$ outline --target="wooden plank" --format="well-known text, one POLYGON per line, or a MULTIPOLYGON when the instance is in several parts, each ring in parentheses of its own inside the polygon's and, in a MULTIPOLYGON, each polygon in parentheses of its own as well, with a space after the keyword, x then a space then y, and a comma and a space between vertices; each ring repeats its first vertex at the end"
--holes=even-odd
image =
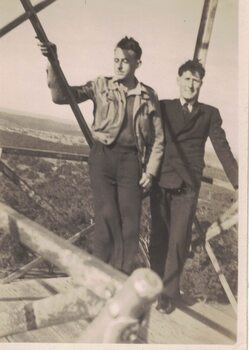
POLYGON ((9 336, 15 334, 60 324, 61 323, 70 322, 81 318, 87 321, 94 319, 100 311, 105 303, 105 300, 99 298, 92 292, 84 287, 71 288, 67 293, 58 293, 49 297, 30 301, 24 305, 20 305, 15 307, 11 310, 0 312, 1 327, 0 332, 0 337, 9 336))
POLYGON ((89 148, 88 146, 85 147, 86 151, 87 152, 83 154, 73 153, 64 152, 52 151, 37 149, 24 148, 8 147, 3 147, 2 149, 2 153, 5 154, 18 155, 29 156, 40 157, 56 159, 64 160, 79 161, 88 161, 88 158, 89 148))
MULTIPOLYGON (((144 337, 140 342, 145 343, 146 333, 148 337, 148 343, 155 344, 233 344, 236 337, 236 319, 223 313, 207 304, 202 303, 198 303, 190 307, 175 310, 171 315, 164 315, 155 310, 155 305, 152 306, 148 316, 147 329, 142 330, 144 337)), ((54 292, 61 292, 69 290, 73 282, 71 278, 54 278, 43 280, 24 280, 0 287, 0 309, 3 304, 12 304, 17 297, 26 297, 26 302, 31 298, 39 297, 39 295, 43 297, 50 295, 54 292), (13 301, 9 302, 2 297, 8 297, 8 294, 13 301)), ((51 342, 73 342, 83 333, 83 329, 87 326, 81 321, 76 322, 72 322, 61 325, 24 333, 9 337, 9 340, 13 342, 38 342, 42 343, 51 342)))
POLYGON ((139 325, 139 321, 146 311, 162 290, 162 281, 151 269, 141 268, 133 272, 131 276, 127 279, 122 287, 107 304, 103 294, 102 298, 97 297, 92 291, 82 286, 72 288, 66 293, 57 293, 49 297, 38 300, 30 301, 26 304, 17 306, 10 311, 4 311, 0 313, 0 318, 2 325, 0 332, 0 337, 9 336, 15 334, 51 326, 80 319, 83 319, 87 321, 92 320, 91 326, 87 328, 84 338, 80 338, 79 342, 97 342, 101 343, 106 342, 113 343, 124 342, 134 336, 130 325, 139 325), (122 338, 124 331, 126 336, 122 338))
POLYGON ((86 321, 81 320, 76 322, 70 322, 57 326, 50 327, 18 334, 8 337, 9 342, 14 342, 21 343, 19 342, 38 343, 74 343, 75 339, 79 337, 83 332, 88 325, 86 321))
MULTIPOLYGON (((71 278, 53 278, 55 279, 37 280, 25 280, 14 282, 9 285, 0 286, 0 310, 12 312, 15 307, 19 307, 33 300, 38 300, 41 298, 45 298, 59 292, 63 293, 71 289, 73 283, 71 278)), ((72 340, 75 336, 79 337, 82 333, 83 330, 88 324, 82 320, 77 322, 69 322, 62 325, 26 332, 3 338, 1 338, 0 342, 4 341, 19 342, 61 342, 65 342, 71 339, 72 340)))
MULTIPOLYGON (((1 300, 4 295, 9 297, 10 299, 14 300, 18 297, 21 301, 23 299, 22 303, 37 299, 44 298, 52 295, 55 293, 66 293, 72 288, 73 284, 72 278, 68 277, 62 278, 53 278, 37 280, 25 280, 14 282, 9 285, 0 286, 0 311, 2 306, 7 304, 6 299, 2 304, 1 300)), ((13 335, 8 337, 8 339, 4 341, 19 342, 32 342, 45 343, 49 342, 54 343, 62 343, 73 340, 81 335, 84 329, 88 324, 85 320, 80 320, 76 322, 68 322, 61 325, 13 335)), ((20 301, 16 302, 16 306, 20 306, 20 301)), ((13 302, 12 300, 10 307, 14 306, 13 302)))
POLYGON ((141 331, 140 335, 142 339, 147 338, 148 344, 233 344, 236 340, 236 322, 235 320, 225 316, 209 306, 202 303, 198 303, 190 307, 186 307, 181 309, 177 308, 172 314, 168 315, 162 314, 156 310, 154 304, 151 308, 148 318, 148 322, 145 328, 141 331))

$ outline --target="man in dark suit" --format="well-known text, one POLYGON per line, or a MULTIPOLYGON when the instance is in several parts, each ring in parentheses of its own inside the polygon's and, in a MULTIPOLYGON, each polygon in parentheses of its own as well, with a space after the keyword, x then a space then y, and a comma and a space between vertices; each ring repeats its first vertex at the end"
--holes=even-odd
POLYGON ((205 142, 209 136, 214 148, 227 176, 234 188, 238 189, 238 165, 231 151, 224 131, 221 126, 222 120, 217 108, 198 102, 198 97, 205 71, 202 65, 197 61, 189 60, 178 69, 178 82, 180 93, 180 99, 166 100, 161 100, 161 109, 164 128, 166 145, 160 173, 152 188, 151 195, 152 229, 149 251, 151 264, 151 268, 157 272, 163 280, 164 284, 163 292, 159 298, 157 308, 161 312, 169 314, 173 311, 180 296, 179 282, 181 273, 190 247, 192 226, 196 209, 204 164, 205 142))

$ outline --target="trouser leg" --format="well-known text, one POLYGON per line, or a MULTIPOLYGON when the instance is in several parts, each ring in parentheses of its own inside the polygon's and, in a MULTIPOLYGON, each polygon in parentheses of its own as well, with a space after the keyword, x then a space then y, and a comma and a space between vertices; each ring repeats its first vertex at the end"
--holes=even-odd
POLYGON ((139 183, 141 173, 137 155, 134 151, 132 152, 123 152, 120 156, 118 171, 118 200, 121 219, 123 243, 123 260, 122 271, 128 274, 132 272, 135 257, 138 252, 141 209, 142 192, 139 183))
POLYGON ((182 194, 173 194, 169 203, 170 205, 170 221, 169 244, 165 266, 165 270, 163 278, 164 286, 163 294, 173 298, 178 296, 180 292, 179 286, 180 278, 189 249, 191 241, 192 226, 197 204, 198 196, 198 191, 194 191, 190 188, 188 186, 182 194))
POLYGON ((93 147, 90 154, 89 161, 90 175, 93 194, 95 213, 95 230, 93 240, 93 255, 110 264, 117 269, 121 269, 122 265, 123 248, 122 241, 121 220, 118 205, 117 191, 116 174, 116 159, 111 156, 109 150, 99 143, 96 143, 93 147))
POLYGON ((157 184, 153 184, 151 191, 150 199, 151 215, 151 232, 149 248, 149 255, 151 267, 162 279, 164 275, 165 264, 168 248, 169 237, 170 217, 170 207, 168 203, 167 193, 164 188, 159 187, 157 184))

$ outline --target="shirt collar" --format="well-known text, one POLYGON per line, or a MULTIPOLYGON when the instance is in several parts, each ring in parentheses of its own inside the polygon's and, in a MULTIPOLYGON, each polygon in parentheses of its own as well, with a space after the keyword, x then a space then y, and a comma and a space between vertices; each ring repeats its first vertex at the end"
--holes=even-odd
POLYGON ((143 93, 147 94, 148 96, 148 92, 146 88, 142 83, 137 80, 137 84, 136 87, 130 90, 127 90, 124 86, 119 83, 119 79, 117 77, 113 77, 111 80, 110 85, 110 89, 114 90, 116 89, 120 89, 122 85, 122 89, 126 92, 127 92, 128 97, 130 95, 140 95, 143 93))
POLYGON ((182 106, 187 103, 188 108, 190 111, 190 113, 193 109, 196 104, 197 106, 197 101, 195 101, 187 102, 184 98, 180 97, 180 102, 182 106))

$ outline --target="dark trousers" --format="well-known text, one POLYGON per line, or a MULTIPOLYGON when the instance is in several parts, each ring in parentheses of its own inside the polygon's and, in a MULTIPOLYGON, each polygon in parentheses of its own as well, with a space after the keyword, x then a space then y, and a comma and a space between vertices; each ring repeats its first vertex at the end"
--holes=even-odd
POLYGON ((93 244, 93 254, 97 257, 128 274, 132 271, 134 259, 138 251, 141 208, 142 192, 139 183, 141 172, 136 149, 117 146, 106 146, 99 142, 95 142, 91 150, 89 160, 89 166, 95 211, 95 219, 96 223, 93 244))
POLYGON ((163 292, 166 296, 174 298, 178 297, 180 293, 179 283, 181 273, 183 269, 184 263, 187 257, 191 241, 192 226, 197 205, 199 190, 195 191, 186 185, 180 190, 169 190, 160 187, 154 183, 151 193, 152 234, 150 240, 149 253, 150 257, 151 267, 163 280, 164 287, 163 292))

